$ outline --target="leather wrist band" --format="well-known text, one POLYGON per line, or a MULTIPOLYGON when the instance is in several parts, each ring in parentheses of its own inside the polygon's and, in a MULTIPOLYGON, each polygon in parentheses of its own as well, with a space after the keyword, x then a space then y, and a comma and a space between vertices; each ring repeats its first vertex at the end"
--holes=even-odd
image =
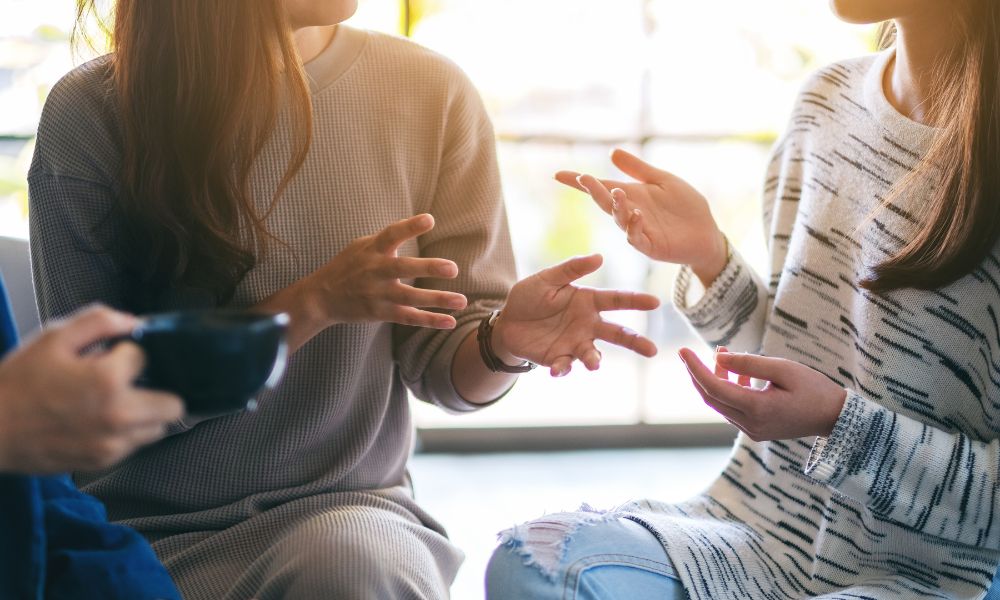
POLYGON ((495 310, 488 316, 481 321, 477 333, 477 338, 480 354, 485 365, 494 373, 500 372, 514 374, 524 373, 534 369, 537 365, 528 361, 521 365, 514 366, 508 365, 501 360, 495 353, 492 347, 492 334, 496 321, 500 314, 500 310, 495 310))

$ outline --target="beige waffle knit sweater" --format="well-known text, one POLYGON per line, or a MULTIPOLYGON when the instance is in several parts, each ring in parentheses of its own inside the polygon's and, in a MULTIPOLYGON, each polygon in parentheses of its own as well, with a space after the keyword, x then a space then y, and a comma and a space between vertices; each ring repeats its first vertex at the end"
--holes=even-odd
MULTIPOLYGON (((514 280, 514 267, 496 162, 492 127, 475 90, 454 64, 414 43, 341 26, 329 47, 307 66, 315 111, 314 140, 310 156, 267 222, 270 230, 290 247, 275 247, 238 286, 234 306, 251 306, 321 266, 352 240, 375 232, 396 220, 426 211, 436 216, 437 228, 400 252, 453 259, 460 267, 459 279, 441 284, 465 293, 471 301, 453 332, 411 329, 382 323, 336 325, 316 337, 293 357, 282 385, 261 398, 259 411, 213 419, 177 433, 106 471, 77 476, 84 490, 105 501, 111 518, 137 528, 149 538, 187 598, 358 597, 442 597, 462 558, 435 523, 413 500, 406 469, 412 438, 406 390, 454 412, 474 410, 453 389, 449 370, 457 345, 489 311, 501 304, 514 280)), ((43 318, 48 321, 97 300, 126 310, 135 306, 106 247, 117 225, 103 222, 118 193, 119 139, 114 107, 109 102, 106 57, 77 68, 54 88, 45 108, 30 176, 31 238, 37 293, 43 318)), ((258 164, 253 183, 261 207, 266 206, 288 163, 290 140, 280 130, 258 164)), ((174 289, 155 307, 162 310, 206 304, 202 293, 174 289)))

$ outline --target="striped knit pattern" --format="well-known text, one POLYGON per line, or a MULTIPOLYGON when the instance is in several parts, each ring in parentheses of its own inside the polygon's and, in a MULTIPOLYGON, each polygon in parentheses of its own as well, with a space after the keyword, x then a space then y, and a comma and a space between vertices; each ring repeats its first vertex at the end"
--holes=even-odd
MULTIPOLYGON (((238 287, 235 306, 251 306, 322 266, 354 239, 377 232, 394 221, 427 211, 436 216, 436 229, 401 248, 401 254, 445 257, 460 265, 459 279, 420 281, 420 285, 459 290, 469 297, 469 308, 455 314, 459 327, 452 332, 369 323, 337 325, 319 334, 292 357, 280 388, 261 397, 257 411, 177 427, 173 435, 104 472, 77 475, 83 489, 106 502, 110 517, 144 532, 188 599, 357 598, 444 598, 463 556, 446 538, 441 527, 414 502, 406 469, 412 431, 406 390, 456 413, 475 409, 453 390, 450 372, 455 349, 482 318, 502 303, 514 278, 514 265, 501 194, 492 127, 476 91, 454 64, 406 40, 340 27, 330 47, 306 67, 313 88, 314 142, 307 161, 268 219, 269 230, 288 245, 275 245, 238 287)), ((107 59, 77 68, 55 87, 45 108, 30 176, 31 238, 37 291, 43 319, 52 319, 98 300, 126 310, 132 307, 113 259, 104 251, 119 226, 105 218, 118 193, 120 146, 114 109, 107 94, 107 59)), ((286 129, 280 129, 260 160, 253 182, 260 208, 267 206, 292 154, 286 129)), ((204 296, 190 290, 171 290, 157 309, 204 306, 204 296)))
POLYGON ((741 434, 725 470, 703 495, 678 506, 645 500, 628 504, 627 511, 656 529, 692 598, 982 598, 1000 562, 1000 522, 997 496, 1000 418, 1000 257, 994 251, 977 269, 952 285, 933 291, 901 290, 877 296, 856 286, 867 267, 891 255, 919 226, 923 193, 918 191, 881 207, 892 184, 911 171, 930 145, 935 131, 905 119, 885 99, 881 81, 892 51, 822 68, 803 88, 785 136, 777 144, 767 174, 763 208, 771 259, 771 275, 763 282, 738 254, 695 306, 684 303, 691 273, 681 273, 676 304, 706 342, 801 362, 822 372, 851 391, 831 437, 755 443, 741 434))

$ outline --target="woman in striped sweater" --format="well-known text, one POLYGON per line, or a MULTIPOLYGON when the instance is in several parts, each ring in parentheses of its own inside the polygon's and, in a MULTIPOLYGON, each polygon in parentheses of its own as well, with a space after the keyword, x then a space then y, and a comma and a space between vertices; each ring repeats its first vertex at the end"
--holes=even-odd
POLYGON ((762 280, 720 234, 704 197, 680 179, 619 150, 612 159, 634 182, 605 181, 564 171, 558 180, 589 193, 626 233, 630 244, 653 259, 684 264, 674 295, 677 307, 709 344, 721 346, 713 373, 687 349, 680 353, 703 400, 742 430, 725 471, 702 495, 679 505, 640 499, 607 512, 582 511, 548 516, 507 531, 491 563, 487 585, 491 598, 967 598, 1000 597, 994 578, 1000 558, 999 472, 1000 464, 1000 177, 994 164, 1000 154, 1000 6, 992 0, 832 0, 836 13, 852 22, 888 21, 885 52, 824 67, 806 83, 767 169, 763 212, 771 258, 769 275, 762 280))

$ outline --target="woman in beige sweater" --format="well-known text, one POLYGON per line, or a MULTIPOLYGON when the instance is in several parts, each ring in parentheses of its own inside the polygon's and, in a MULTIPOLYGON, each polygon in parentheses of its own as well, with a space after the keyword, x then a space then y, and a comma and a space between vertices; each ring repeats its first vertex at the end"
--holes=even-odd
POLYGON ((599 338, 648 356, 656 353, 652 342, 601 318, 601 310, 656 308, 654 296, 579 288, 572 282, 600 266, 600 256, 576 258, 516 283, 490 124, 475 90, 454 64, 408 41, 336 25, 355 9, 351 1, 209 0, 118 0, 114 24, 114 53, 75 69, 54 88, 45 108, 30 176, 32 244, 37 293, 43 318, 52 319, 95 301, 136 312, 221 305, 287 312, 292 316, 291 344, 295 350, 284 383, 259 401, 259 411, 178 425, 170 437, 108 470, 77 475, 79 485, 105 502, 111 518, 136 528, 150 540, 186 598, 444 598, 463 555, 414 501, 406 466, 413 440, 406 391, 455 413, 476 410, 500 398, 530 364, 545 365, 553 375, 565 375, 576 360, 595 370, 601 358, 593 343, 599 338))

